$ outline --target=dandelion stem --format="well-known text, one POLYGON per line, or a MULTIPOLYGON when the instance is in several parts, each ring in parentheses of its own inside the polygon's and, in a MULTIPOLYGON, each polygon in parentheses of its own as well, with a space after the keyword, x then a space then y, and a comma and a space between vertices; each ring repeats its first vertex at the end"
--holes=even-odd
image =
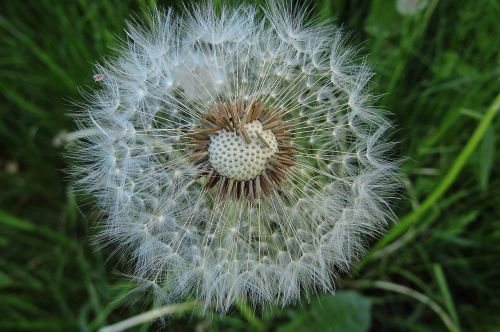
POLYGON ((358 271, 373 257, 374 253, 378 251, 396 239, 406 231, 414 224, 418 222, 427 211, 436 204, 454 182, 471 155, 474 152, 500 108, 500 93, 488 108, 469 140, 452 165, 449 169, 447 173, 433 191, 420 206, 404 217, 388 232, 386 236, 379 240, 371 250, 358 265, 358 271))
POLYGON ((168 315, 176 313, 182 313, 196 308, 199 304, 196 302, 184 302, 186 303, 175 304, 169 305, 154 309, 132 317, 117 323, 101 328, 98 332, 119 332, 144 323, 150 322, 154 320, 162 317, 168 315))
POLYGON ((438 315, 450 332, 458 332, 459 328, 455 324, 445 310, 428 296, 405 286, 390 282, 382 281, 361 280, 353 284, 355 288, 376 288, 390 291, 405 295, 413 298, 428 306, 431 309, 438 315))

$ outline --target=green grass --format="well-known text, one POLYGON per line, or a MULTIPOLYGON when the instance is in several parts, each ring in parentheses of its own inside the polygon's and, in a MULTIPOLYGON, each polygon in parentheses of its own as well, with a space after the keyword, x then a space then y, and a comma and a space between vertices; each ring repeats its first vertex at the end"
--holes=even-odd
MULTIPOLYGON (((392 0, 321 0, 314 7, 322 19, 332 18, 352 34, 354 42, 362 45, 377 74, 372 88, 380 95, 379 106, 391 112, 391 117, 397 128, 393 136, 400 144, 396 155, 406 158, 402 168, 406 194, 394 206, 400 221, 379 240, 353 273, 340 281, 339 288, 358 292, 322 300, 322 309, 312 302, 285 309, 273 308, 254 317, 242 303, 229 315, 179 313, 170 318, 168 327, 173 330, 272 330, 298 327, 302 321, 330 326, 343 320, 325 310, 349 315, 352 306, 363 301, 372 330, 433 331, 451 330, 494 331, 500 327, 500 187, 498 146, 500 74, 498 51, 500 5, 495 0, 430 0, 426 9, 418 16, 404 17, 397 13, 392 0)), ((75 127, 68 115, 74 108, 72 101, 80 101, 78 87, 92 86, 92 64, 114 51, 110 48, 123 36, 124 21, 134 12, 138 15, 157 1, 41 1, 5 2, 0 16, 0 331, 92 331, 151 309, 147 301, 125 305, 123 300, 132 286, 120 273, 128 270, 119 260, 106 261, 107 253, 96 249, 90 242, 96 217, 81 197, 77 197, 64 172, 68 161, 63 158, 63 150, 52 145, 53 138, 63 130, 70 131, 75 127)), ((155 329, 147 323, 135 329, 142 331, 155 329)), ((182 11, 180 2, 171 2, 173 6, 182 11)))

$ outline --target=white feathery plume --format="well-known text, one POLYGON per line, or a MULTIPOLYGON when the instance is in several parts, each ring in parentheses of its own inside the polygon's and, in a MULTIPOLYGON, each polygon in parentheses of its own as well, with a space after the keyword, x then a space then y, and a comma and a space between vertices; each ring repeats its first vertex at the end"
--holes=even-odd
POLYGON ((262 11, 250 5, 214 9, 210 3, 194 6, 186 16, 177 16, 170 10, 153 12, 147 27, 137 23, 128 26, 126 43, 120 50, 119 57, 95 68, 100 88, 87 96, 88 101, 77 120, 85 136, 72 144, 79 186, 94 195, 99 208, 105 212, 101 237, 117 251, 129 253, 134 279, 150 288, 160 302, 169 303, 191 296, 220 311, 226 311, 238 298, 254 305, 277 304, 284 305, 318 291, 333 292, 335 278, 350 267, 363 253, 369 239, 380 234, 392 219, 389 200, 397 186, 396 164, 384 156, 394 145, 385 141, 390 124, 371 104, 374 98, 368 92, 367 85, 372 74, 366 64, 357 58, 357 51, 347 46, 345 34, 338 28, 306 19, 307 11, 278 1, 267 5, 262 11))

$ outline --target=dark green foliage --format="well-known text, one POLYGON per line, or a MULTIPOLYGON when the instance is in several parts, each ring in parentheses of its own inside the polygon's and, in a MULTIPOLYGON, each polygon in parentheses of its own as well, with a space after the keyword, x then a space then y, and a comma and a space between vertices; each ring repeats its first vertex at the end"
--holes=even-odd
MULTIPOLYGON (((394 0, 320 0, 314 7, 322 19, 332 18, 352 34, 353 41, 361 45, 376 73, 373 91, 381 95, 378 106, 392 112, 391 118, 397 127, 393 137, 401 143, 394 155, 406 158, 403 167, 406 192, 394 208, 402 221, 409 220, 407 229, 390 241, 379 243, 357 270, 339 282, 339 288, 358 288, 360 280, 383 280, 415 290, 442 308, 453 324, 463 330, 494 331, 500 327, 500 245, 500 182, 497 149, 499 142, 500 121, 496 118, 480 132, 472 155, 465 154, 456 176, 449 176, 458 157, 500 90, 498 58, 500 5, 495 0, 430 0, 426 9, 416 16, 405 17, 396 12, 394 0), (432 203, 421 212, 414 214, 430 196, 432 203), (440 196, 435 194, 443 180, 446 186, 440 196)), ((126 306, 122 300, 133 286, 116 271, 126 272, 119 259, 104 261, 107 254, 89 243, 97 217, 86 203, 76 196, 63 170, 67 167, 62 150, 53 145, 53 138, 62 131, 71 131, 75 126, 67 115, 76 108, 71 103, 81 101, 77 88, 92 85, 92 64, 113 52, 111 48, 123 35, 124 21, 134 13, 138 16, 157 4, 155 0, 131 1, 4 1, 0 13, 0 331, 91 331, 149 309, 149 304, 141 302, 126 306)), ((327 330, 322 324, 331 326, 333 331, 361 331, 370 326, 373 330, 440 331, 446 328, 439 316, 425 304, 406 294, 367 287, 353 291, 339 291, 336 297, 324 296, 290 309, 273 308, 252 317, 243 304, 225 317, 211 312, 200 316, 175 315, 167 326, 172 330, 254 330, 327 330)), ((159 3, 183 9, 180 1, 159 3)), ((159 327, 140 326, 143 331, 159 327)))
POLYGON ((371 318, 371 301, 354 291, 337 291, 335 296, 325 295, 313 300, 307 307, 301 311, 296 311, 291 313, 290 322, 278 327, 277 332, 308 331, 340 332, 363 332, 369 330, 371 318))

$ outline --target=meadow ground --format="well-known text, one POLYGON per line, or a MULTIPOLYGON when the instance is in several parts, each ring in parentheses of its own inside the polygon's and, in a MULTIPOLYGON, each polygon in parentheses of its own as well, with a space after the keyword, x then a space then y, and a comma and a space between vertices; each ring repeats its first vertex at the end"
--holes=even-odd
MULTIPOLYGON (((498 152, 500 121, 495 117, 500 105, 499 88, 500 4, 494 0, 430 0, 424 10, 412 17, 398 14, 394 0, 321 0, 313 7, 322 19, 332 18, 352 34, 354 43, 361 45, 376 74, 372 90, 381 95, 377 105, 389 111, 396 126, 393 137, 400 143, 395 154, 405 159, 402 169, 406 193, 394 206, 399 220, 350 274, 339 282, 337 296, 326 296, 285 309, 276 308, 254 316, 243 303, 225 317, 211 312, 194 316, 188 311, 173 315, 168 326, 170 330, 231 331, 260 330, 362 331, 369 328, 379 331, 498 331, 500 327, 500 184, 498 152)), ((138 15, 156 5, 171 5, 182 11, 181 1, 59 1, 3 1, 0 14, 0 331, 91 331, 151 309, 147 302, 130 303, 122 301, 132 285, 120 274, 128 268, 118 259, 106 262, 107 252, 98 250, 91 243, 96 217, 71 186, 64 171, 70 162, 63 157, 64 148, 54 146, 53 139, 62 131, 70 131, 76 127, 68 115, 74 108, 72 102, 82 100, 77 88, 94 86, 92 64, 114 51, 111 47, 122 37, 125 20, 135 11, 138 15)), ((159 326, 146 323, 134 328, 138 331, 153 330, 159 326)))

